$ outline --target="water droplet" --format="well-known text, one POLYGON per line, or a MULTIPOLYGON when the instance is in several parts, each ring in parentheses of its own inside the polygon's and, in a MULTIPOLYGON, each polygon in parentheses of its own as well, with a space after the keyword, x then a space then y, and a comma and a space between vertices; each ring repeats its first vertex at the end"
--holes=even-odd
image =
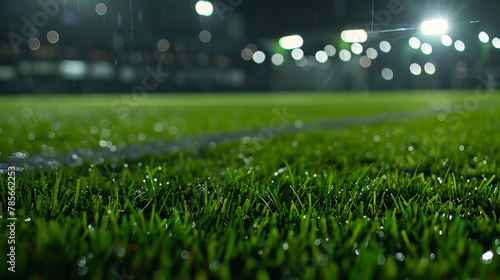
POLYGON ((481 261, 485 264, 490 264, 492 261, 492 259, 494 255, 492 251, 490 250, 489 250, 483 254, 481 258, 481 261))
POLYGON ((285 242, 282 247, 283 247, 283 248, 285 251, 288 250, 289 246, 287 242, 285 242))
POLYGON ((404 261, 405 259, 405 257, 403 253, 401 252, 397 252, 395 256, 398 261, 404 261))
POLYGON ((121 248, 117 250, 117 254, 119 257, 123 257, 125 255, 126 251, 124 248, 121 248))
POLYGON ((385 257, 383 255, 379 255, 377 258, 377 262, 379 265, 383 265, 385 262, 385 257))
POLYGON ((187 250, 183 250, 181 253, 181 258, 185 260, 186 259, 189 257, 189 252, 187 250))
POLYGON ((88 270, 88 268, 89 267, 85 266, 78 269, 78 271, 79 275, 83 276, 87 274, 88 270))
POLYGON ((85 266, 87 260, 86 259, 83 255, 82 257, 80 257, 77 261, 78 266, 81 267, 85 266))

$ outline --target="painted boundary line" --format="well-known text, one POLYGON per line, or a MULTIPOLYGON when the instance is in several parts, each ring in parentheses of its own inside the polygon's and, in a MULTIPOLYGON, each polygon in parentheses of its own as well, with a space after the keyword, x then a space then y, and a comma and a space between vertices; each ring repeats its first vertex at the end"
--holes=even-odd
MULTIPOLYGON (((24 166, 28 171, 35 170, 45 170, 56 167, 59 168, 64 166, 75 167, 77 161, 90 162, 102 159, 114 161, 127 160, 137 160, 147 155, 162 154, 187 150, 199 147, 208 147, 214 143, 219 144, 230 143, 239 140, 244 137, 259 137, 262 131, 258 129, 251 131, 241 131, 217 135, 210 135, 194 138, 186 138, 181 140, 169 142, 163 145, 154 143, 139 145, 129 145, 112 153, 109 149, 101 148, 90 149, 85 152, 80 152, 79 157, 75 157, 76 152, 70 152, 63 154, 55 154, 51 155, 47 152, 31 155, 27 158, 20 159, 15 157, 10 160, 4 159, 0 159, 0 168, 14 164, 19 167, 24 166)), ((310 123, 305 123, 300 129, 293 126, 287 126, 280 130, 275 132, 275 136, 284 135, 299 132, 311 132, 325 130, 331 130, 351 126, 376 124, 390 121, 405 120, 413 120, 431 116, 436 113, 432 110, 426 110, 424 111, 389 113, 357 117, 350 117, 310 123)))

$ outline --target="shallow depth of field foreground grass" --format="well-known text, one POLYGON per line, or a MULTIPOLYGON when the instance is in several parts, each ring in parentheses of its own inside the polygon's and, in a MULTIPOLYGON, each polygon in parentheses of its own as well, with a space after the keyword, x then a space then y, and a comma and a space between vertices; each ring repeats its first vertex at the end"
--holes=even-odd
POLYGON ((70 98, 32 97, 29 105, 20 98, 4 99, 0 120, 3 169, 8 166, 7 156, 16 151, 64 153, 78 148, 97 148, 102 139, 118 146, 164 142, 189 137, 271 127, 274 107, 295 116, 287 125, 299 127, 315 121, 402 111, 425 111, 421 118, 342 127, 325 131, 296 132, 264 139, 252 137, 164 154, 148 155, 138 161, 88 162, 74 168, 65 167, 49 171, 17 172, 16 185, 16 274, 8 272, 6 267, 7 229, 7 175, 3 172, 0 183, 1 235, 0 279, 355 279, 500 279, 500 193, 499 189, 500 131, 499 97, 493 93, 475 103, 463 103, 474 98, 474 92, 450 93, 413 93, 358 95, 305 94, 291 98, 284 95, 229 97, 225 96, 169 97, 151 96, 131 107, 125 119, 109 106, 117 96, 107 97, 100 101, 72 103, 70 98))

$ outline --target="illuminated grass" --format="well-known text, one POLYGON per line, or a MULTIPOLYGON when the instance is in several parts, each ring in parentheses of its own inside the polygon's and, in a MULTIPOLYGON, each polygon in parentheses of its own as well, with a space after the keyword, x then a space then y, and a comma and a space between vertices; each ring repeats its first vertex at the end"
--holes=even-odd
MULTIPOLYGON (((120 162, 117 166, 89 164, 70 170, 18 174, 17 243, 17 277, 21 279, 78 279, 82 274, 91 279, 115 279, 124 272, 139 279, 229 279, 396 279, 499 278, 500 229, 499 220, 500 200, 498 175, 500 116, 492 110, 475 110, 466 117, 439 109, 434 116, 412 121, 397 121, 367 126, 355 126, 335 130, 292 134, 246 143, 242 141, 206 148, 144 158, 137 162, 120 162), (440 113, 446 117, 441 121, 435 116, 440 113)), ((1 209, 5 218, 6 180, 0 181, 1 209)), ((270 122, 263 117, 253 125, 264 127, 270 122)), ((314 102, 303 106, 305 111, 314 112, 314 102)), ((312 120, 289 110, 305 122, 312 120)), ((143 122, 155 123, 145 114, 143 122)), ((121 134, 122 127, 117 125, 114 133, 121 134)), ((5 254, 0 254, 0 262, 6 263, 5 254)), ((78 120, 73 117, 64 121, 70 123, 78 120)), ((386 111, 381 104, 377 112, 386 111)), ((242 119, 240 127, 249 123, 242 119)), ((0 241, 4 247, 6 239, 2 237, 0 241)), ((70 134, 69 130, 61 128, 62 132, 70 134)))

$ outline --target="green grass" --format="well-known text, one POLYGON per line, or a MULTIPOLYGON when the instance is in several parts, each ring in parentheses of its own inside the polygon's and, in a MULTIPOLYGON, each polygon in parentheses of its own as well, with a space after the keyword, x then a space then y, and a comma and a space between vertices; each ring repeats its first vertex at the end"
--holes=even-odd
MULTIPOLYGON (((454 109, 475 93, 436 93, 430 92, 362 95, 286 94, 260 95, 150 96, 131 110, 128 119, 121 121, 117 113, 109 113, 109 104, 118 96, 96 97, 13 97, 3 100, 0 110, 6 110, 0 119, 2 159, 14 151, 40 152, 44 143, 58 153, 70 150, 86 136, 85 148, 96 147, 100 139, 129 144, 128 135, 143 132, 147 137, 140 143, 269 127, 273 108, 284 108, 305 123, 336 118, 432 108, 433 101, 455 104, 449 111, 434 107, 432 115, 419 119, 349 127, 324 131, 298 132, 266 139, 250 139, 173 153, 147 156, 139 160, 99 164, 87 163, 77 168, 17 174, 17 196, 16 275, 6 271, 6 253, 0 254, 1 278, 36 279, 120 279, 122 272, 140 279, 414 279, 495 279, 500 277, 500 226, 499 161, 500 115, 495 110, 500 98, 493 94, 475 110, 460 112, 454 109), (111 135, 104 138, 100 121, 107 118, 111 135), (53 138, 44 138, 55 122, 60 124, 53 138), (165 131, 154 132, 154 123, 163 122, 165 131), (27 106, 34 114, 28 118, 21 111, 27 106), (177 134, 165 133, 172 124, 177 127, 177 134), (26 139, 29 132, 38 135, 34 141, 26 139), (92 126, 99 128, 96 134, 89 132, 92 126), (488 250, 492 251, 493 259, 486 258, 488 250)), ((0 182, 1 228, 6 229, 7 179, 4 173, 0 182)), ((2 251, 7 246, 5 233, 0 239, 2 251)))

